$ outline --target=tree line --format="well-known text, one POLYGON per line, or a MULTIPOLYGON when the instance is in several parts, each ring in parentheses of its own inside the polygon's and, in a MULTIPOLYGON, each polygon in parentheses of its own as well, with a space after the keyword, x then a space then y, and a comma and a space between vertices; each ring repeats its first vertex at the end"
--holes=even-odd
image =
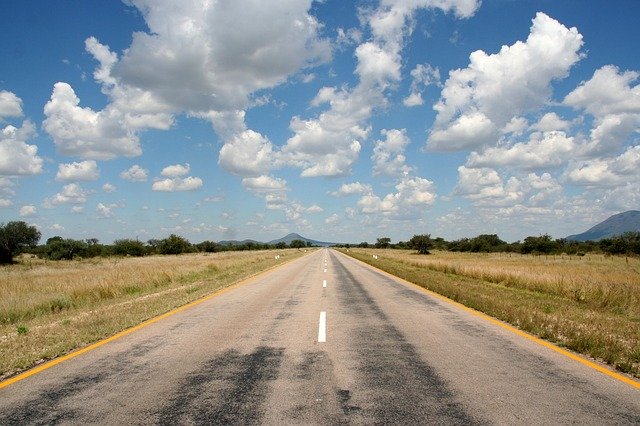
POLYGON ((575 241, 564 239, 554 239, 547 234, 536 236, 528 236, 524 240, 511 243, 501 240, 497 234, 482 234, 472 238, 464 238, 451 241, 447 241, 440 237, 432 238, 429 234, 415 235, 408 241, 400 241, 392 245, 390 237, 382 237, 372 244, 365 242, 355 245, 345 244, 339 245, 348 248, 352 246, 365 248, 369 247, 399 249, 414 249, 423 254, 428 254, 431 249, 443 250, 457 252, 480 252, 484 253, 497 252, 508 252, 526 254, 566 254, 580 256, 590 252, 621 255, 640 255, 640 232, 628 232, 620 236, 602 239, 598 241, 575 241))
POLYGON ((184 237, 175 234, 163 239, 151 239, 145 242, 134 239, 119 239, 110 244, 102 244, 95 238, 80 240, 55 236, 47 239, 44 244, 38 244, 41 238, 41 234, 35 226, 30 226, 22 221, 16 221, 0 225, 0 264, 12 263, 14 257, 23 253, 29 253, 45 259, 54 260, 69 260, 77 258, 85 258, 115 256, 143 256, 159 254, 164 255, 175 255, 185 253, 257 250, 312 247, 310 243, 297 239, 288 244, 281 242, 272 245, 250 241, 233 244, 223 244, 212 241, 205 241, 194 244, 184 237))
MULTIPOLYGON (((273 245, 251 241, 233 244, 223 244, 209 240, 194 244, 185 238, 175 234, 163 239, 151 239, 145 242, 135 239, 119 239, 110 244, 102 244, 95 238, 79 240, 55 236, 46 240, 45 244, 38 245, 42 235, 35 226, 30 226, 22 221, 15 221, 0 225, 0 264, 12 263, 14 257, 22 253, 31 253, 41 258, 53 260, 70 260, 76 258, 88 258, 102 256, 142 256, 158 254, 171 255, 186 253, 278 249, 312 247, 310 243, 297 239, 288 244, 281 242, 273 245)), ((582 255, 593 252, 622 255, 640 255, 640 232, 628 232, 620 236, 593 241, 580 242, 563 239, 553 239, 550 235, 528 236, 522 241, 511 243, 502 240, 495 234, 482 234, 475 237, 448 241, 440 237, 433 238, 428 234, 415 235, 409 240, 392 244, 390 237, 381 237, 374 243, 363 242, 359 244, 337 244, 338 247, 367 247, 417 250, 421 254, 428 254, 432 249, 462 252, 509 252, 527 254, 557 254, 582 255)))

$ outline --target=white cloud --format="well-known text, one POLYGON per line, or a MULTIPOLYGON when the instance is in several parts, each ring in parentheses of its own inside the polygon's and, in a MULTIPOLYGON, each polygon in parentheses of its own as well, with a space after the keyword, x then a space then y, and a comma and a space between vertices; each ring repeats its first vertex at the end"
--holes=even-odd
POLYGON ((324 211, 325 210, 321 207, 317 205, 313 205, 309 207, 305 210, 309 213, 319 213, 324 211))
POLYGON ((49 228, 50 230, 55 231, 61 231, 65 230, 64 226, 60 225, 61 224, 53 223, 49 228))
POLYGON ((377 140, 374 145, 373 154, 371 158, 374 162, 373 171, 374 175, 383 175, 396 177, 408 175, 412 170, 411 166, 406 165, 406 158, 404 154, 405 148, 410 142, 405 129, 384 129, 380 132, 387 139, 381 140, 377 140))
POLYGON ((440 73, 438 67, 434 68, 429 64, 417 64, 415 68, 410 73, 412 79, 410 93, 403 101, 403 104, 408 107, 422 105, 424 102, 422 98, 422 92, 423 88, 432 85, 440 85, 440 73))
POLYGON ((474 168, 507 166, 525 169, 557 167, 563 164, 574 156, 579 147, 575 142, 573 137, 567 137, 565 133, 560 131, 550 131, 542 134, 533 132, 529 141, 522 143, 516 143, 510 146, 492 148, 488 148, 481 153, 471 152, 466 165, 474 168))
POLYGON ((544 105, 550 98, 552 90, 550 82, 567 76, 569 70, 581 57, 579 50, 583 44, 582 37, 575 28, 569 29, 540 11, 533 20, 533 24, 526 42, 519 41, 510 46, 503 46, 499 53, 489 55, 479 49, 470 55, 469 67, 451 71, 442 91, 440 100, 434 107, 437 113, 436 120, 427 141, 427 148, 435 150, 458 150, 483 146, 496 142, 501 129, 515 117, 544 105))
POLYGON ((338 190, 330 193, 330 195, 338 197, 343 196, 347 196, 357 194, 367 194, 372 192, 372 187, 367 184, 363 184, 359 182, 354 182, 347 184, 342 184, 338 190))
POLYGON ((640 185, 640 176, 637 171, 640 170, 640 145, 630 147, 619 156, 611 158, 600 158, 592 160, 578 162, 565 172, 566 179, 575 184, 591 187, 603 187, 635 183, 640 185))
POLYGON ((118 206, 115 204, 106 205, 102 203, 98 203, 96 206, 96 211, 98 215, 98 217, 103 218, 111 218, 114 216, 113 209, 114 208, 118 206))
POLYGON ((640 113, 640 85, 630 85, 640 77, 640 73, 633 71, 620 72, 618 68, 612 65, 607 65, 595 71, 591 79, 582 83, 564 98, 564 103, 573 107, 583 109, 595 117, 601 117, 612 114, 627 113, 640 113))
POLYGON ((22 106, 22 100, 17 96, 13 93, 5 90, 0 90, 0 121, 8 117, 20 117, 23 115, 22 106))
POLYGON ((89 193, 76 183, 69 183, 71 184, 64 185, 61 191, 50 198, 45 199, 44 205, 47 209, 61 204, 84 204, 87 200, 89 193))
POLYGON ((190 172, 190 166, 187 162, 185 165, 179 164, 174 165, 170 165, 162 169, 161 176, 170 178, 174 178, 184 176, 190 172))
POLYGON ((149 171, 136 164, 128 169, 120 173, 120 177, 125 180, 133 182, 145 182, 148 178, 149 171))
POLYGON ((0 176, 0 194, 8 195, 11 196, 15 195, 15 190, 12 188, 14 188, 16 184, 14 179, 6 177, 0 176))
POLYGON ((496 170, 489 168, 468 168, 461 165, 458 169, 459 180, 455 190, 455 195, 460 195, 479 204, 497 205, 512 204, 522 199, 523 195, 519 188, 519 181, 512 177, 505 185, 502 179, 496 170))
POLYGON ((70 164, 59 164, 57 173, 55 179, 59 181, 91 181, 99 179, 99 172, 97 164, 94 160, 87 160, 87 161, 68 163, 70 164))
POLYGON ((105 183, 102 187, 103 191, 107 193, 112 193, 116 191, 117 189, 114 185, 109 183, 105 183))
POLYGON ((35 215, 37 211, 36 207, 32 205, 23 205, 19 210, 19 216, 22 217, 30 217, 35 215))
POLYGON ((585 111, 595 117, 594 127, 591 132, 591 140, 589 148, 594 154, 609 153, 616 149, 632 134, 640 130, 640 83, 632 87, 631 84, 638 79, 640 73, 633 71, 620 72, 616 66, 608 65, 595 71, 591 79, 582 83, 564 98, 565 104, 585 111))
POLYGON ((202 187, 203 183, 201 179, 197 177, 190 177, 182 178, 179 177, 175 178, 168 178, 156 181, 153 183, 152 188, 155 191, 171 192, 182 191, 192 191, 202 187))
POLYGON ((562 119, 554 112, 550 112, 543 115, 537 123, 532 126, 533 129, 538 130, 543 132, 560 131, 567 131, 571 128, 571 123, 562 119))
POLYGON ((0 208, 8 208, 13 206, 13 201, 9 199, 4 198, 0 198, 0 208))
POLYGON ((325 224, 330 225, 334 225, 340 222, 340 218, 338 215, 334 213, 325 219, 325 224))
POLYGON ((9 125, 3 128, 0 132, 0 175, 9 176, 32 175, 41 173, 43 160, 37 155, 38 147, 35 145, 30 145, 25 143, 36 134, 34 125, 31 121, 25 120, 20 128, 9 125))
POLYGON ((297 116, 290 121, 290 128, 294 133, 282 149, 280 158, 284 164, 303 169, 301 177, 332 176, 343 176, 349 174, 352 166, 358 158, 363 142, 368 136, 370 129, 368 123, 374 111, 387 105, 386 91, 395 86, 401 79, 401 53, 404 37, 413 29, 406 24, 411 20, 416 10, 420 8, 438 8, 446 12, 452 11, 459 17, 470 17, 480 4, 475 1, 423 1, 384 3, 376 10, 364 13, 363 19, 370 25, 373 35, 373 40, 364 42, 356 47, 355 54, 357 60, 355 72, 359 79, 358 84, 352 88, 322 88, 311 104, 316 107, 323 103, 328 103, 330 107, 316 118, 304 119, 297 116))
POLYGON ((62 82, 58 82, 54 86, 50 101, 44 106, 44 112, 47 118, 43 122, 43 128, 52 137, 59 152, 65 155, 100 160, 105 160, 120 157, 134 157, 142 153, 137 135, 126 123, 122 112, 116 108, 109 106, 102 110, 97 112, 87 107, 83 108, 79 106, 80 101, 69 84, 62 82))
POLYGON ((242 179, 242 185, 248 190, 252 192, 259 193, 264 193, 278 191, 283 191, 288 190, 287 184, 286 180, 265 175, 247 178, 242 179))
POLYGON ((266 174, 273 168, 274 162, 274 158, 273 147, 270 141, 262 135, 252 130, 245 130, 225 140, 225 143, 220 151, 218 164, 226 170, 240 176, 253 176, 266 174))
POLYGON ((423 208, 432 204, 435 200, 436 196, 433 182, 423 178, 406 176, 401 179, 395 187, 397 192, 388 194, 382 198, 372 193, 367 194, 362 196, 358 202, 358 206, 364 214, 381 214, 387 216, 393 216, 409 218, 417 216, 421 214, 423 208))
POLYGON ((84 212, 84 206, 75 205, 77 206, 71 206, 71 212, 75 214, 80 214, 84 212))

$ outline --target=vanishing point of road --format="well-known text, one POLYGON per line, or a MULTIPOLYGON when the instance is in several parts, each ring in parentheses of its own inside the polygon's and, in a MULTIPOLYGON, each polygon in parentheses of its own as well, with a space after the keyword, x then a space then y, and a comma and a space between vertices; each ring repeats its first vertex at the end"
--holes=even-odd
POLYGON ((473 313, 332 250, 322 249, 261 275, 209 299, 0 389, 0 424, 274 424, 640 424, 640 389, 607 375, 473 313))

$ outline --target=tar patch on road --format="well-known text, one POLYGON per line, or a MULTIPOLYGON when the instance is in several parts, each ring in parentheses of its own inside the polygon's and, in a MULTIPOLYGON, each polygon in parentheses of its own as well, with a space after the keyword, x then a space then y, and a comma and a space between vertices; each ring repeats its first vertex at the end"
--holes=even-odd
POLYGON ((174 397, 159 413, 158 423, 167 425, 182 424, 260 424, 264 412, 263 404, 269 393, 269 383, 277 378, 278 370, 284 356, 284 348, 258 347, 253 353, 242 354, 235 350, 228 351, 212 359, 182 382, 174 397))
POLYGON ((457 401, 445 383, 429 365, 422 361, 420 355, 393 324, 369 294, 363 285, 339 262, 335 262, 340 286, 339 299, 343 313, 357 315, 356 325, 351 331, 353 356, 358 362, 357 375, 364 386, 359 392, 365 395, 358 395, 358 389, 353 389, 349 395, 344 390, 342 395, 359 400, 364 396, 370 403, 362 405, 365 422, 380 424, 474 424, 480 421, 466 412, 465 408, 457 401))

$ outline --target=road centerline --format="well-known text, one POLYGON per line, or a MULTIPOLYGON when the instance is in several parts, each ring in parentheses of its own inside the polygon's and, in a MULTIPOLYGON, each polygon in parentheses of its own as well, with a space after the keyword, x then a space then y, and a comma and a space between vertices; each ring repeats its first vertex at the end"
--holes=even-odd
POLYGON ((325 343, 326 341, 326 311, 321 311, 320 313, 319 322, 318 339, 318 343, 325 343))

